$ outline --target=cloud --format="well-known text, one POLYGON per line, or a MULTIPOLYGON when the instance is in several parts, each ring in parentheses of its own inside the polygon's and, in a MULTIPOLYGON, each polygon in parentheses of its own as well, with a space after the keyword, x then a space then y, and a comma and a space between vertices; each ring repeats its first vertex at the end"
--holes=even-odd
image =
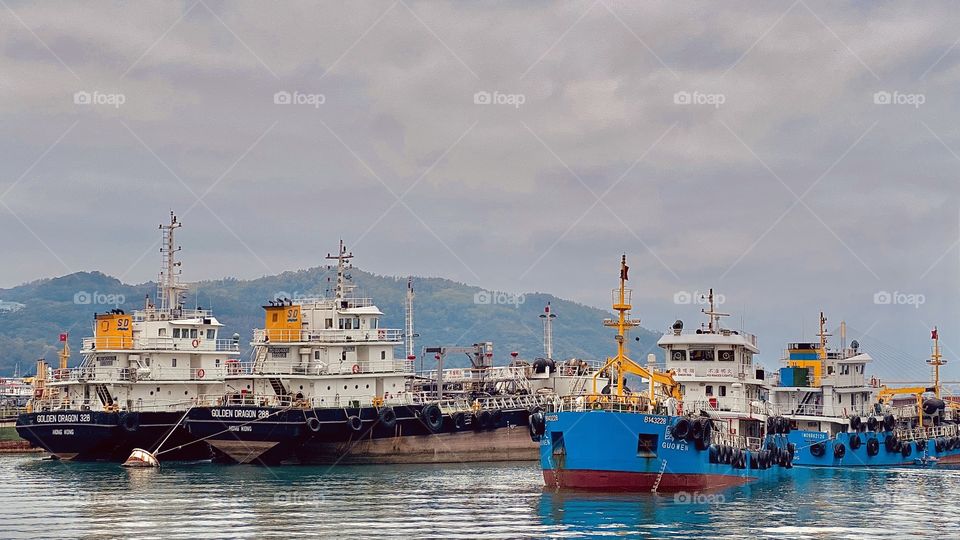
POLYGON ((946 344, 960 351, 960 328, 948 329, 957 305, 958 169, 960 143, 954 131, 959 74, 955 11, 946 2, 917 10, 895 5, 848 6, 817 2, 776 5, 742 3, 715 10, 701 4, 589 2, 540 5, 397 3, 214 3, 12 4, 0 42, 0 108, 5 118, 0 169, 0 224, 0 251, 17 254, 2 275, 2 286, 78 269, 98 269, 133 282, 155 275, 155 227, 171 208, 182 214, 186 278, 247 277, 316 265, 341 236, 355 248, 360 265, 378 273, 438 275, 498 290, 545 290, 604 307, 620 252, 629 254, 644 323, 656 329, 699 312, 671 304, 674 291, 721 287, 775 362, 784 341, 801 338, 799 322, 826 308, 923 356, 926 326, 940 322, 946 344), (922 292, 937 299, 913 311, 872 304, 879 289, 922 292), (77 106, 75 91, 122 92, 127 100, 121 107, 77 106), (925 95, 921 107, 874 104, 877 91, 925 95), (276 105, 277 91, 324 95, 322 106, 276 105), (524 96, 521 106, 474 103, 477 91, 524 96), (674 101, 682 91, 692 96, 689 105, 674 101))

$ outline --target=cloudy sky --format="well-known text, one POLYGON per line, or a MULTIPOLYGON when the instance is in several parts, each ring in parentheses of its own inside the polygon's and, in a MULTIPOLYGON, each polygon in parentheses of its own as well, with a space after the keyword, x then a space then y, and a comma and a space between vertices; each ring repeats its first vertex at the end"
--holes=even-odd
MULTIPOLYGON (((845 318, 854 337, 894 350, 877 363, 882 373, 925 378, 930 326, 939 325, 950 358, 960 351, 960 248, 958 94, 960 76, 960 15, 952 4, 791 2, 709 3, 583 1, 562 3, 306 2, 29 3, 0 0, 0 250, 3 254, 0 287, 81 270, 100 270, 129 282, 149 281, 157 273, 157 225, 174 209, 186 225, 180 236, 187 280, 232 276, 246 278, 317 265, 341 236, 357 255, 357 265, 380 274, 441 276, 500 291, 544 291, 595 306, 607 306, 620 252, 628 254, 637 313, 648 328, 661 329, 681 317, 691 326, 700 319, 694 292, 713 287, 724 294, 728 323, 759 333, 765 360, 774 364, 787 340, 810 339, 821 308, 834 327, 845 318)), ((960 364, 947 371, 960 380, 960 364)))

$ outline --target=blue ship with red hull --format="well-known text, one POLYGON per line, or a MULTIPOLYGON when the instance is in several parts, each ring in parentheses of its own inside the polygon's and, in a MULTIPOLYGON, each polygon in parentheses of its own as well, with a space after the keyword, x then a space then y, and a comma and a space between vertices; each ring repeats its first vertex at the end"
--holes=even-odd
POLYGON ((800 466, 853 468, 960 463, 960 417, 956 404, 941 399, 939 369, 945 362, 940 353, 938 331, 934 329, 931 336, 933 342, 931 358, 926 362, 933 367, 934 379, 930 386, 898 388, 883 386, 874 378, 867 382, 865 371, 872 358, 861 350, 855 339, 847 348, 845 341, 846 325, 841 323, 841 348, 835 351, 827 347, 826 317, 820 312, 819 342, 789 343, 785 365, 780 371, 777 385, 770 387, 774 404, 796 426, 789 438, 797 448, 794 464, 800 466))
POLYGON ((604 321, 604 325, 616 328, 617 355, 608 359, 601 371, 594 375, 593 394, 565 397, 545 412, 531 415, 530 435, 540 443, 540 460, 546 486, 557 488, 612 491, 672 491, 717 489, 761 480, 776 480, 789 476, 796 448, 788 442, 789 421, 772 415, 756 400, 760 383, 749 370, 757 346, 753 337, 723 329, 710 292, 710 326, 692 335, 682 336, 682 322, 675 323, 672 334, 659 341, 675 362, 698 361, 704 373, 692 368, 687 376, 695 380, 700 375, 711 378, 709 388, 714 388, 713 379, 731 386, 722 401, 710 394, 710 399, 686 399, 673 369, 662 373, 653 368, 654 355, 649 355, 646 368, 626 356, 626 331, 640 322, 629 317, 631 291, 626 288, 628 269, 625 258, 621 259, 620 288, 613 291, 613 307, 619 318, 604 321), (650 386, 647 393, 630 393, 623 383, 626 373, 641 377, 650 386), (739 378, 721 373, 712 364, 714 357, 744 368, 739 378), (603 392, 597 393, 597 380, 605 372, 610 378, 603 392))

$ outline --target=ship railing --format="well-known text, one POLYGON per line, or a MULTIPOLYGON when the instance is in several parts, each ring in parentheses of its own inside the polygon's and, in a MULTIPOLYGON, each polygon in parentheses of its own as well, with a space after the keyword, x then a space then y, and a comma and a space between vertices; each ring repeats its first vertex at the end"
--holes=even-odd
POLYGON ((165 411, 185 411, 198 403, 199 399, 195 398, 176 400, 149 400, 139 399, 129 402, 116 401, 114 405, 104 406, 99 400, 92 398, 77 400, 72 400, 65 396, 54 396, 32 399, 31 405, 34 412, 79 411, 97 412, 101 411, 114 412, 142 412, 165 411))
POLYGON ((742 398, 724 397, 713 397, 702 400, 683 400, 681 409, 684 413, 701 411, 721 413, 725 412, 767 416, 780 414, 780 408, 770 403, 757 400, 751 400, 742 398))
MULTIPOLYGON (((444 383, 475 382, 483 381, 490 382, 507 381, 520 379, 526 377, 526 368, 519 366, 497 366, 480 369, 470 368, 456 368, 444 369, 442 377, 444 383)), ((429 370, 420 373, 419 376, 433 381, 437 380, 438 370, 429 370)))
POLYGON ((599 410, 617 412, 627 412, 646 413, 650 411, 650 401, 645 395, 633 394, 620 396, 604 394, 586 394, 577 396, 564 396, 547 400, 551 410, 559 412, 571 411, 580 412, 587 410, 599 410))
POLYGON ((718 445, 724 445, 736 448, 745 449, 753 451, 757 451, 761 449, 763 440, 762 438, 745 436, 733 434, 718 429, 711 434, 711 442, 718 445))
POLYGON ((253 335, 253 342, 257 345, 264 345, 294 343, 333 343, 382 342, 398 343, 403 341, 403 331, 399 329, 379 328, 375 329, 355 329, 351 330, 329 329, 255 329, 253 335))
POLYGON ((899 429, 895 431, 897 437, 904 441, 909 441, 924 440, 941 437, 952 437, 957 436, 960 432, 957 425, 953 424, 942 424, 938 426, 919 427, 910 429, 899 429))
POLYGON ((232 362, 227 363, 228 374, 232 376, 252 375, 283 376, 307 375, 316 376, 323 376, 381 374, 389 374, 408 375, 413 373, 413 361, 402 359, 360 361, 356 363, 344 362, 339 362, 328 364, 317 360, 301 361, 298 357, 294 360, 275 360, 232 362))
POLYGON ((99 350, 167 350, 198 351, 240 352, 239 342, 229 339, 182 338, 164 337, 140 338, 135 339, 130 337, 118 336, 104 336, 102 337, 90 337, 82 339, 82 352, 89 353, 99 350))
POLYGON ((167 320, 202 319, 207 318, 211 318, 213 314, 212 310, 200 309, 164 309, 152 308, 145 310, 138 310, 134 311, 132 317, 135 322, 167 320))
POLYGON ((174 367, 156 365, 140 367, 120 367, 116 368, 99 366, 82 366, 74 368, 53 370, 51 383, 64 382, 95 383, 151 381, 181 381, 188 380, 192 381, 223 380, 227 372, 225 367, 194 368, 190 367, 174 367))

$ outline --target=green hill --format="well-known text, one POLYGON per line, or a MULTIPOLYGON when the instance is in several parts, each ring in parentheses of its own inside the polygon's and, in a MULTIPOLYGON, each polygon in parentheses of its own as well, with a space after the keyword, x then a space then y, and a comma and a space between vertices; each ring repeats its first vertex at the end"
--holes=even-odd
MULTIPOLYGON (((551 302, 556 318, 554 324, 554 356, 558 359, 570 358, 601 359, 613 351, 612 331, 602 326, 602 318, 613 317, 610 313, 541 293, 524 294, 520 303, 482 303, 483 296, 492 297, 483 289, 439 278, 414 278, 416 342, 418 353, 423 346, 467 345, 480 341, 493 341, 495 348, 495 364, 507 363, 510 351, 518 351, 523 358, 542 356, 542 323, 538 317, 547 302, 551 302), (474 301, 479 293, 481 302, 474 301)), ((25 304, 21 309, 0 312, 0 373, 12 374, 18 363, 23 374, 32 374, 36 358, 43 357, 52 362, 56 360, 59 332, 70 332, 71 365, 78 363, 81 338, 92 335, 93 314, 118 307, 129 312, 143 306, 146 294, 155 295, 155 283, 130 285, 98 272, 80 272, 57 278, 40 280, 0 291, 0 300, 25 304)), ((191 284, 187 304, 213 309, 216 316, 226 326, 224 335, 239 333, 243 343, 249 341, 253 328, 263 327, 262 304, 280 295, 292 298, 324 295, 336 272, 324 266, 246 281, 230 278, 191 284)), ((357 295, 371 297, 386 315, 380 325, 392 328, 403 328, 406 279, 375 275, 353 268, 351 272, 357 295)), ((655 344, 658 335, 641 328, 632 333, 641 340, 633 343, 634 358, 643 359, 648 352, 660 352, 655 344)), ((453 368, 466 358, 450 358, 448 365, 453 368)), ((432 359, 426 359, 422 367, 432 368, 432 359)))

